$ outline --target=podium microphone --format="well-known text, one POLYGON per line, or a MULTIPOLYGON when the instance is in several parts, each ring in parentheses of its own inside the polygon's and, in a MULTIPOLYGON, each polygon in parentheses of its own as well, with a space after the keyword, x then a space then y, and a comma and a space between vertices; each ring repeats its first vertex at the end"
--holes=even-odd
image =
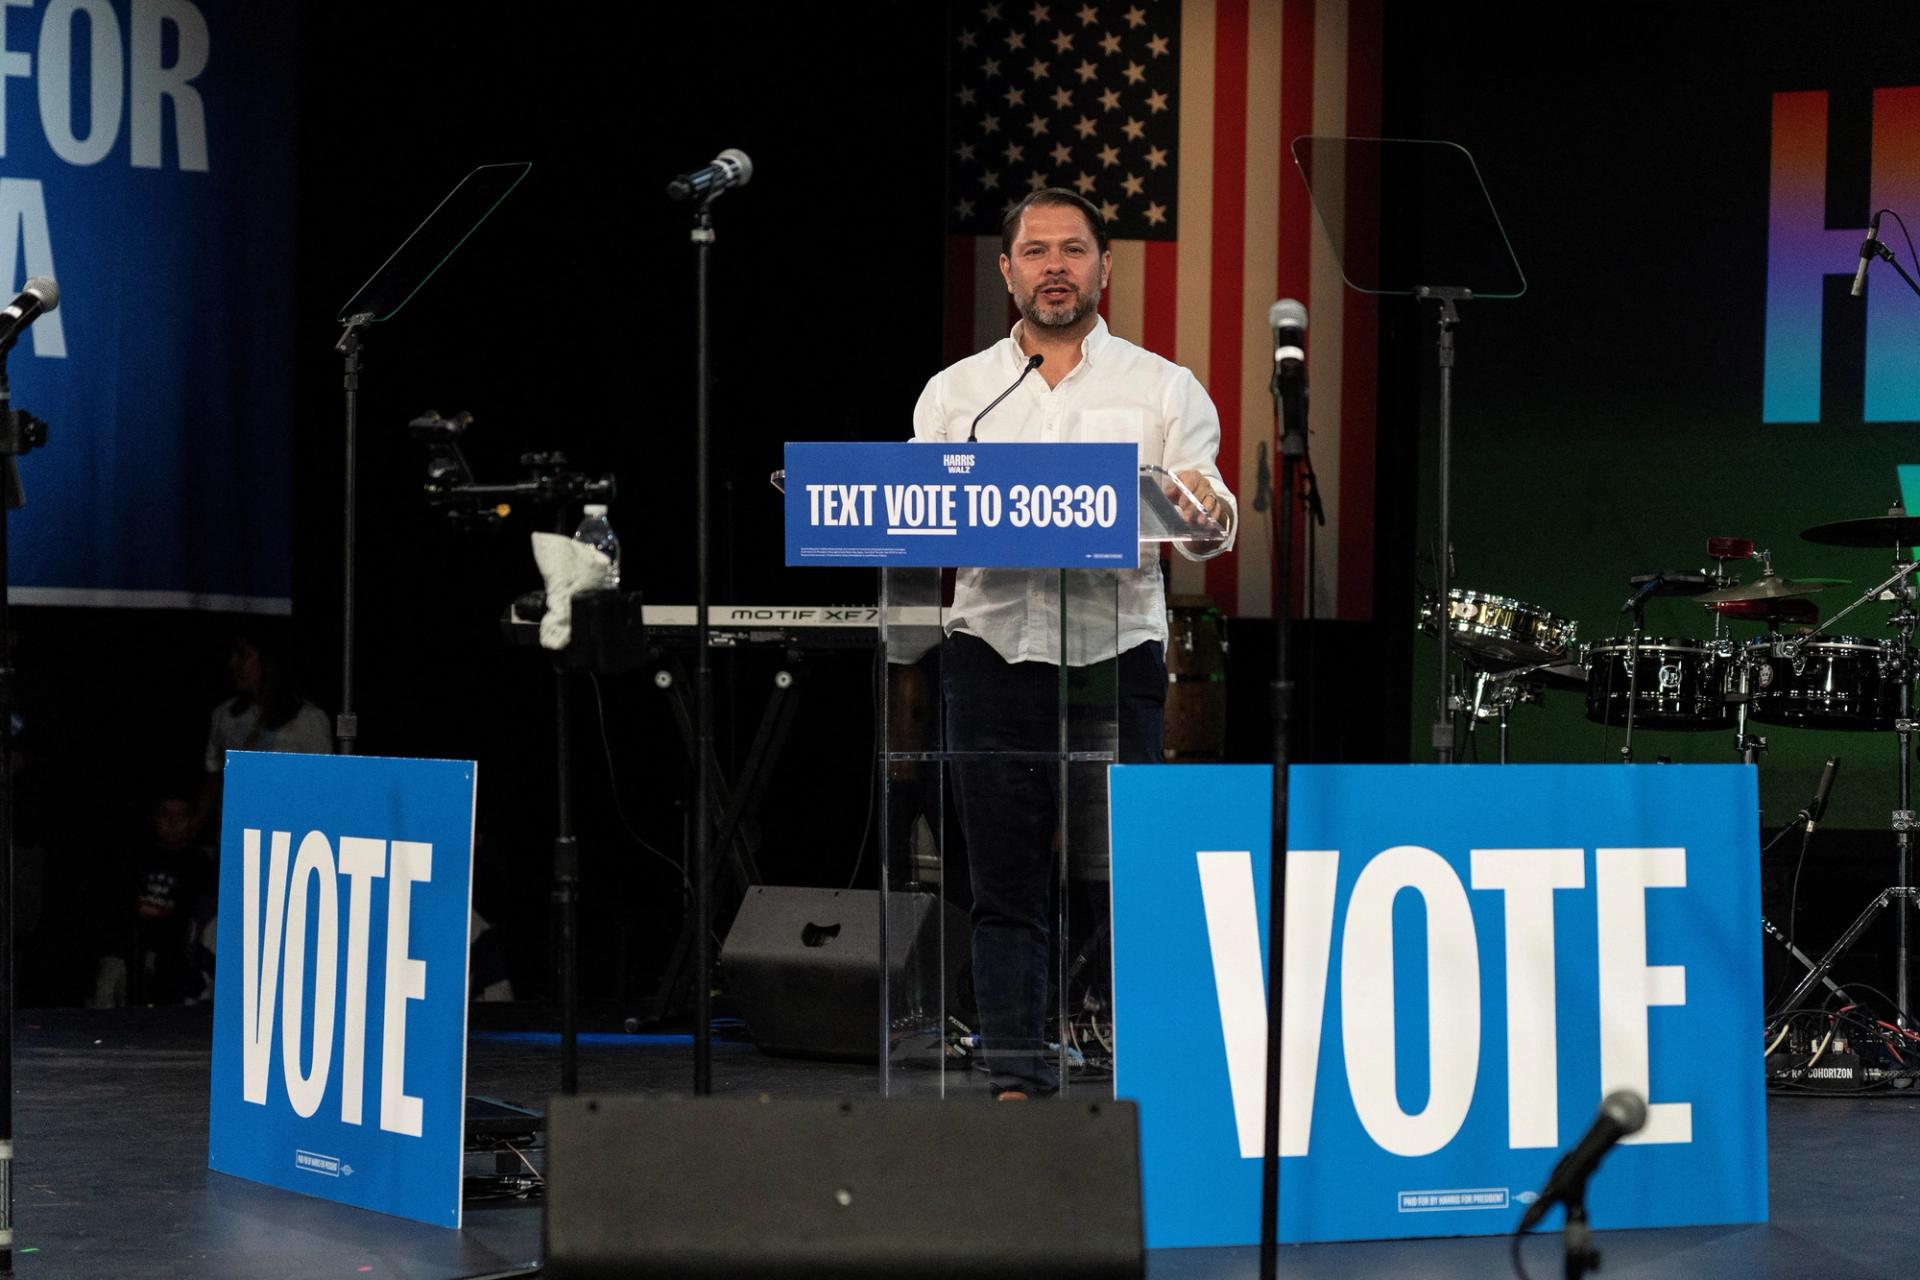
POLYGON ((1868 231, 1860 250, 1860 257, 1850 292, 1853 297, 1861 297, 1870 261, 1875 254, 1881 216, 1881 212, 1876 212, 1872 217, 1868 231))
POLYGON ((975 443, 978 423, 994 408, 1012 394, 1028 375, 1043 364, 1044 358, 1041 353, 1034 353, 1029 359, 1018 378, 978 414, 971 424, 967 443, 975 443))
POLYGON ((38 316, 56 309, 59 301, 59 287, 53 279, 37 275, 27 281, 19 295, 0 312, 0 352, 10 349, 26 329, 38 316))

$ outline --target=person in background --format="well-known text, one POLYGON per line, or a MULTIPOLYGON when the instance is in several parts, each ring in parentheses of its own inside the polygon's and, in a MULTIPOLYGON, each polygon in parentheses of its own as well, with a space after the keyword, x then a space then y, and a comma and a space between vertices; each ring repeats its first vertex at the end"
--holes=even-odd
POLYGON ((168 792, 154 804, 149 816, 150 829, 145 839, 130 851, 116 876, 108 927, 109 949, 98 961, 91 1007, 176 1004, 204 997, 206 978, 195 958, 195 941, 201 926, 212 918, 215 877, 213 853, 196 838, 195 804, 185 793, 168 792))
POLYGON ((263 624, 237 635, 227 660, 235 694, 215 706, 211 716, 205 751, 206 778, 196 816, 199 831, 207 831, 217 815, 226 753, 231 750, 271 751, 331 754, 334 748, 333 729, 325 712, 302 696, 296 668, 279 632, 263 624))

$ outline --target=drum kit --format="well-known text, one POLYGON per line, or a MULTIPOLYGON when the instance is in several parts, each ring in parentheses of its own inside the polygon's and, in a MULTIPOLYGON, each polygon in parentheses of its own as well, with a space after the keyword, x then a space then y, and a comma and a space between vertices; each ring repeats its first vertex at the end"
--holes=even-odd
MULTIPOLYGON (((1743 760, 1754 761, 1767 741, 1748 732, 1748 724, 1883 732, 1895 726, 1901 677, 1914 669, 1910 630, 1893 642, 1834 632, 1834 624, 1868 602, 1899 598, 1913 570, 1896 541, 1906 525, 1920 536, 1920 518, 1902 515, 1836 522, 1804 531, 1807 540, 1845 546, 1887 545, 1904 559, 1896 575, 1823 623, 1810 597, 1850 583, 1838 578, 1790 578, 1774 573, 1771 553, 1744 539, 1709 539, 1710 571, 1645 573, 1628 579, 1633 594, 1620 610, 1633 616, 1628 633, 1579 645, 1579 623, 1517 598, 1458 588, 1449 591, 1450 644, 1462 654, 1467 676, 1450 694, 1471 735, 1479 722, 1498 722, 1500 762, 1508 761, 1510 711, 1515 705, 1539 702, 1550 687, 1584 693, 1588 720, 1628 731, 1618 758, 1633 761, 1633 730, 1702 731, 1734 729, 1734 750, 1743 760), (1645 603, 1652 597, 1691 597, 1713 622, 1710 636, 1648 635, 1644 625, 1645 603), (1728 570, 1738 560, 1758 561, 1762 573, 1743 583, 1728 570), (1730 630, 1738 621, 1762 624, 1758 636, 1737 637, 1730 630)), ((1430 635, 1437 631, 1435 600, 1429 593, 1421 609, 1421 627, 1430 635)))
MULTIPOLYGON (((1744 538, 1711 538, 1707 548, 1712 570, 1644 574, 1629 579, 1634 592, 1619 612, 1632 618, 1627 634, 1579 645, 1578 623, 1511 597, 1461 589, 1449 590, 1446 613, 1450 645, 1462 654, 1466 676, 1447 692, 1471 735, 1482 722, 1498 723, 1498 761, 1508 762, 1510 708, 1539 701, 1549 687, 1585 692, 1587 719, 1626 731, 1618 759, 1633 762, 1635 729, 1702 731, 1733 729, 1733 748, 1742 762, 1755 763, 1767 740, 1749 731, 1754 726, 1885 732, 1898 736, 1899 793, 1892 820, 1899 852, 1898 883, 1880 894, 1817 964, 1778 1010, 1782 1018, 1827 979, 1826 972, 1880 911, 1904 898, 1920 908, 1911 873, 1913 736, 1920 728, 1914 719, 1914 684, 1920 665, 1914 645, 1916 622, 1913 546, 1920 545, 1920 520, 1897 505, 1885 516, 1835 521, 1805 529, 1800 538, 1820 545, 1888 550, 1894 572, 1823 621, 1811 597, 1851 583, 1835 578, 1790 578, 1774 573, 1771 554, 1744 538), (1707 638, 1645 634, 1644 605, 1653 596, 1689 597, 1713 619, 1707 638), (1841 631, 1843 621, 1873 602, 1889 602, 1890 641, 1841 631), (1743 582, 1730 571, 1740 561, 1757 562, 1760 574, 1743 582), (1763 630, 1746 638, 1730 634, 1735 623, 1757 623, 1763 630)), ((1907 915, 1899 908, 1897 1007, 1907 1014, 1907 915)), ((1431 592, 1421 608, 1421 629, 1437 635, 1439 609, 1431 592)))

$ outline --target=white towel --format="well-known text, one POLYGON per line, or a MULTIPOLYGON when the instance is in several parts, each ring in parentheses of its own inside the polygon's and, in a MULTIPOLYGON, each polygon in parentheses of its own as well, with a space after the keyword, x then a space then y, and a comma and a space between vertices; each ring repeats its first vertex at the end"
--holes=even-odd
POLYGON ((611 587, 612 563, 606 555, 588 545, 558 534, 537 532, 531 534, 533 554, 545 582, 547 611, 540 624, 540 643, 551 651, 566 649, 571 638, 571 598, 577 593, 611 587))

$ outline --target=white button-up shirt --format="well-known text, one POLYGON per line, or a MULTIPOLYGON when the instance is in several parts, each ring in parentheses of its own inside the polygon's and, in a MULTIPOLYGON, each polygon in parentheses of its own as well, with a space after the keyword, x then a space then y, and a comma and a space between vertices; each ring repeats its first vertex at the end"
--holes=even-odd
MULTIPOLYGON (((1232 510, 1228 539, 1208 557, 1228 551, 1238 530, 1237 505, 1214 462, 1220 443, 1219 415, 1203 387, 1188 370, 1113 334, 1099 319, 1083 342, 1080 362, 1053 388, 1035 373, 980 422, 976 439, 982 442, 1137 442, 1140 465, 1159 465, 1172 472, 1198 469, 1232 510)), ((963 568, 957 572, 955 597, 945 628, 978 636, 1007 661, 1061 661, 1061 571, 963 568)), ((1148 546, 1135 570, 1066 570, 1066 662, 1078 666, 1103 661, 1147 641, 1167 639, 1164 593, 1157 553, 1148 546)), ((948 368, 930 379, 914 410, 914 439, 925 442, 964 443, 974 418, 1018 377, 1028 358, 1019 343, 1022 320, 1007 339, 948 368)), ((1181 555, 1198 558, 1176 543, 1181 555)))

